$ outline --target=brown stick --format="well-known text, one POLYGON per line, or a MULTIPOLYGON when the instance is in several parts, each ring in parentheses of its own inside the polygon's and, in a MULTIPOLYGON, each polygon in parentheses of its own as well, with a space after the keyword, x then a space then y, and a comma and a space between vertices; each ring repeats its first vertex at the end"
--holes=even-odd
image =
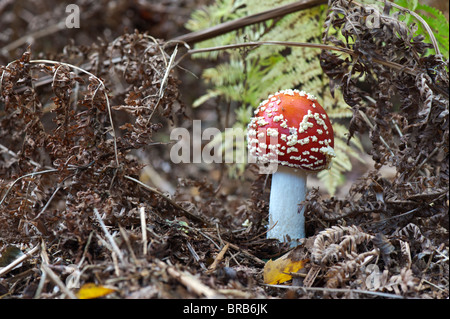
POLYGON ((173 41, 185 42, 189 44, 193 44, 199 42, 215 37, 246 26, 283 16, 294 12, 310 8, 319 5, 328 3, 327 0, 303 0, 282 6, 259 13, 251 15, 227 22, 202 30, 196 31, 174 38, 173 41))
POLYGON ((4 275, 10 271, 15 267, 24 261, 29 258, 35 253, 39 250, 39 245, 37 245, 29 251, 22 255, 18 258, 11 262, 11 263, 4 267, 0 267, 0 277, 4 275))
POLYGON ((214 261, 209 267, 208 271, 205 273, 210 274, 215 271, 218 265, 223 258, 227 250, 230 245, 228 242, 222 249, 216 257, 214 261))
POLYGON ((211 288, 202 283, 198 278, 187 272, 182 271, 177 269, 173 266, 169 266, 169 265, 161 261, 157 261, 157 265, 166 271, 169 275, 177 280, 187 288, 196 294, 201 297, 203 296, 207 298, 219 298, 220 294, 215 291, 211 288))

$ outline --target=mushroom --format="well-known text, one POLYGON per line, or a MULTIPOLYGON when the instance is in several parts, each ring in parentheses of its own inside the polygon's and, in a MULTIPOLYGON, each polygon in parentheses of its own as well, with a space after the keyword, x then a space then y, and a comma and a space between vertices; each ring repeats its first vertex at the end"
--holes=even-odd
POLYGON ((261 103, 255 111, 255 115, 249 123, 247 133, 249 155, 256 157, 259 163, 275 164, 276 170, 272 176, 269 210, 269 229, 266 238, 274 238, 284 242, 290 242, 291 246, 295 246, 301 238, 305 238, 305 230, 304 209, 299 206, 306 196, 306 186, 307 174, 329 168, 333 157, 335 156, 333 131, 331 123, 325 111, 314 96, 303 91, 289 89, 277 92, 261 103))

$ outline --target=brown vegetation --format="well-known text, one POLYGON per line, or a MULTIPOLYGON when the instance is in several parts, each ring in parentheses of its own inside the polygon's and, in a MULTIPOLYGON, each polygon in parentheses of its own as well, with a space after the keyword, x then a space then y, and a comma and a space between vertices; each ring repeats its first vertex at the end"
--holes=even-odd
POLYGON ((76 297, 76 290, 87 282, 115 288, 109 298, 202 298, 218 297, 241 298, 374 298, 389 297, 448 298, 449 263, 448 258, 449 236, 448 63, 436 56, 423 57, 422 53, 429 45, 404 30, 404 26, 387 21, 379 34, 372 34, 362 22, 367 12, 344 1, 335 1, 324 27, 324 43, 354 52, 344 57, 323 49, 321 62, 334 90, 341 90, 354 115, 348 125, 350 138, 355 134, 368 137, 371 143, 368 152, 374 161, 354 169, 361 173, 356 179, 349 175, 349 193, 345 196, 328 197, 313 187, 306 200, 307 239, 298 252, 310 262, 292 281, 293 290, 264 285, 262 272, 266 259, 278 257, 288 250, 286 246, 265 238, 270 178, 259 176, 252 165, 239 181, 227 177, 225 165, 176 164, 170 163, 170 129, 174 126, 189 127, 192 119, 208 119, 220 128, 226 111, 219 108, 192 109, 189 105, 203 87, 189 72, 197 72, 202 66, 200 61, 192 62, 187 55, 179 64, 186 47, 168 40, 184 33, 183 24, 196 4, 191 1, 167 1, 155 6, 119 1, 78 2, 83 15, 80 29, 61 28, 59 22, 64 20, 65 6, 46 0, 34 8, 22 1, 5 1, 0 4, 2 34, 0 38, 0 188, 0 295, 9 298, 47 298, 76 297), (11 264, 6 252, 14 245, 24 252, 36 247, 19 268, 1 268, 11 264), (331 26, 348 35, 346 43, 326 33, 331 26), (395 176, 382 176, 380 169, 387 166, 395 168, 395 176), (383 39, 386 49, 381 53, 375 39, 383 39), (347 13, 348 19, 339 19, 332 11, 347 13), (365 77, 364 88, 356 81, 362 73, 365 77), (359 38, 357 47, 352 42, 355 34, 359 38))

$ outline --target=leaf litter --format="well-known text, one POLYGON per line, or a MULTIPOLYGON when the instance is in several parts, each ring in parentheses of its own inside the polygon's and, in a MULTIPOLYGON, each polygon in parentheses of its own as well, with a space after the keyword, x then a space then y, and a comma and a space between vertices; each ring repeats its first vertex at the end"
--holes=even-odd
MULTIPOLYGON (((428 46, 405 25, 380 16, 383 27, 376 34, 363 22, 373 12, 348 1, 333 1, 324 26, 324 42, 353 51, 351 56, 322 51, 322 69, 330 77, 331 89, 341 89, 354 114, 349 124, 349 139, 356 134, 368 134, 371 144, 369 151, 375 164, 353 181, 347 195, 341 198, 329 197, 313 187, 305 200, 308 237, 302 246, 289 253, 287 246, 265 238, 270 177, 257 175, 257 167, 250 165, 239 183, 227 177, 223 167, 209 169, 203 165, 169 165, 170 142, 160 138, 168 133, 170 126, 187 126, 193 114, 182 100, 183 73, 174 62, 182 45, 158 39, 141 32, 121 33, 109 41, 100 39, 90 46, 66 45, 49 60, 35 59, 34 46, 25 47, 17 60, 9 58, 1 67, 0 108, 0 247, 4 263, 0 269, 0 294, 5 298, 75 298, 87 287, 87 293, 108 298, 379 298, 387 297, 448 298, 448 93, 448 63, 436 56, 422 56, 428 46), (149 163, 175 187, 175 191, 167 193, 140 181, 141 173, 149 163), (283 256, 292 262, 280 267, 279 273, 289 277, 264 282, 265 261, 283 256), (19 250, 21 267, 12 266, 9 252, 19 250), (379 171, 386 166, 395 168, 395 176, 386 179, 379 171), (340 31, 344 39, 327 34, 331 27, 340 31), (269 284, 282 282, 288 290, 269 284), (399 63, 407 71, 393 70, 399 63), (380 39, 389 44, 380 49, 380 39), (378 64, 374 59, 392 62, 378 64)), ((89 8, 94 16, 99 8, 89 8)), ((384 14, 391 9, 385 4, 384 14)))

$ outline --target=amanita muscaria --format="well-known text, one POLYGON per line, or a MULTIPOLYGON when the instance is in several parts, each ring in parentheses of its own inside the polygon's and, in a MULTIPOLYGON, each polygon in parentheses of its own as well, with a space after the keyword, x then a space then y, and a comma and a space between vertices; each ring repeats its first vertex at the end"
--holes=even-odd
POLYGON ((317 172, 329 168, 333 157, 335 156, 333 131, 331 123, 325 111, 314 96, 303 91, 287 89, 277 92, 261 103, 255 111, 255 116, 250 120, 247 133, 249 154, 257 158, 258 162, 276 164, 277 171, 273 173, 270 197, 269 212, 269 230, 267 234, 267 238, 274 238, 285 242, 290 241, 293 247, 299 239, 305 238, 305 229, 304 210, 300 208, 300 203, 305 200, 307 174, 317 172))

